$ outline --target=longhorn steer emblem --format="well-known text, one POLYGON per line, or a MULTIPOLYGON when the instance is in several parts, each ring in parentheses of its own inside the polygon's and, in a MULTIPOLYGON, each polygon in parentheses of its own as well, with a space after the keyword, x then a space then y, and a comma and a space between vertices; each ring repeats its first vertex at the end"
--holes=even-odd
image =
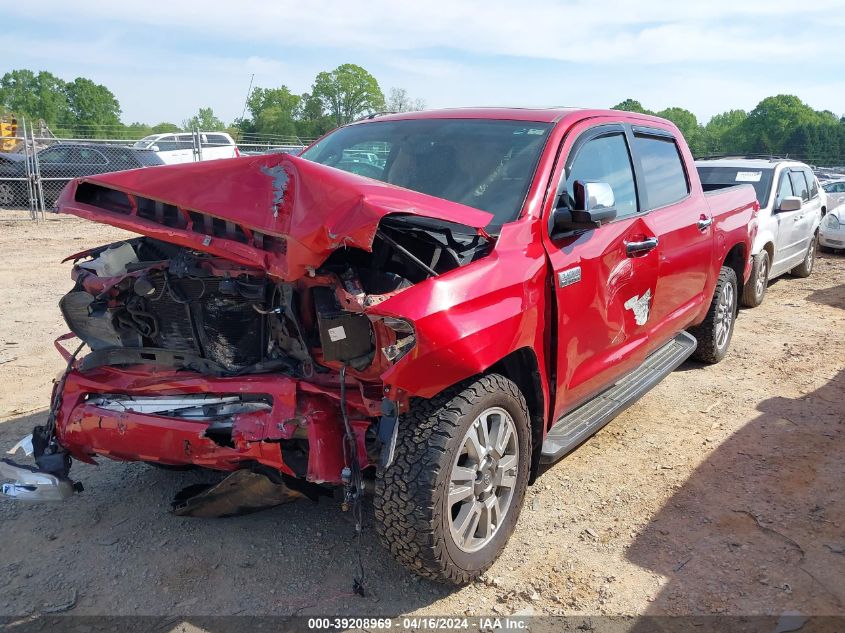
POLYGON ((649 312, 651 295, 651 291, 649 288, 641 297, 635 296, 624 303, 624 308, 632 310, 634 315, 636 325, 642 325, 646 323, 649 316, 649 312))

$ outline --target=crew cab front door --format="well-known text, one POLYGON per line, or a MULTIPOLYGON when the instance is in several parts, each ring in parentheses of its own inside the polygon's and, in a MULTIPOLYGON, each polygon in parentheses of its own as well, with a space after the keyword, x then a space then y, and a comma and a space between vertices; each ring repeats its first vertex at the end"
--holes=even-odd
POLYGON ((552 237, 544 230, 544 241, 551 267, 555 312, 550 336, 554 359, 555 389, 554 420, 613 383, 642 362, 646 356, 648 315, 656 287, 658 264, 657 253, 650 244, 654 235, 641 213, 629 144, 625 129, 618 123, 584 123, 572 129, 565 138, 553 180, 556 193, 547 199, 543 214, 547 222, 557 205, 573 207, 574 182, 605 182, 614 190, 617 218, 598 228, 552 237))

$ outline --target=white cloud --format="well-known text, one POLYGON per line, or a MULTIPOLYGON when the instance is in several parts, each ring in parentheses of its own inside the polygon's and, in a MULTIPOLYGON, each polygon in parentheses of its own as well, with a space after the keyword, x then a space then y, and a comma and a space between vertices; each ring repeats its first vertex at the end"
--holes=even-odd
MULTIPOLYGON (((258 42, 307 47, 317 46, 369 50, 404 50, 445 47, 486 55, 500 54, 574 61, 657 61, 715 59, 734 59, 743 55, 765 55, 778 60, 796 49, 794 27, 780 35, 757 26, 762 18, 778 18, 788 27, 797 11, 802 19, 830 21, 842 8, 842 0, 819 0, 798 6, 791 0, 712 0, 708 2, 668 2, 661 0, 577 0, 566 2, 551 0, 467 0, 460 2, 445 0, 406 3, 393 0, 371 0, 365 3, 319 0, 283 0, 270 3, 262 0, 190 0, 140 3, 99 0, 70 4, 65 0, 39 0, 39 12, 43 19, 85 24, 86 29, 107 27, 109 22, 166 30, 189 35, 258 42)), ((834 38, 816 37, 814 47, 834 51, 834 38)), ((6 16, 22 10, 14 6, 5 8, 6 16)))
MULTIPOLYGON (((194 0, 138 2, 39 0, 39 30, 0 32, 0 55, 8 67, 45 68, 65 77, 88 76, 112 88, 123 104, 125 120, 181 120, 207 104, 228 121, 240 115, 250 75, 258 86, 288 85, 296 92, 308 90, 316 73, 347 61, 358 62, 376 75, 383 87, 400 86, 434 106, 505 103, 518 104, 569 103, 604 106, 632 96, 655 108, 681 104, 704 118, 731 107, 752 107, 762 96, 792 91, 819 108, 842 110, 845 96, 842 84, 825 79, 841 56, 834 26, 845 24, 844 0, 817 0, 797 6, 793 0, 711 0, 707 2, 604 0, 430 0, 426 2, 297 0, 194 0), (772 81, 773 70, 782 69, 782 76, 772 81)), ((32 11, 19 3, 3 8, 7 24, 27 24, 32 11)))

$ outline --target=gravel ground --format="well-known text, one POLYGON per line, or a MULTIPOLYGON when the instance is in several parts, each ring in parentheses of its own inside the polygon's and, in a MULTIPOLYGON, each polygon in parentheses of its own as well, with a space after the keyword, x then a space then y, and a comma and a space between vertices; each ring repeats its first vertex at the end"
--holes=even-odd
MULTIPOLYGON (((763 307, 742 311, 728 358, 712 368, 689 362, 565 460, 547 469, 528 493, 518 527, 501 558, 482 580, 463 588, 448 588, 417 579, 395 564, 374 538, 371 510, 367 513, 363 549, 368 597, 358 598, 350 589, 357 568, 351 521, 334 500, 301 501, 247 517, 214 520, 179 518, 168 512, 173 494, 188 484, 212 480, 215 474, 170 472, 135 463, 74 464, 73 476, 85 484, 85 492, 60 505, 22 505, 0 500, 0 616, 21 616, 59 607, 77 615, 358 614, 699 614, 845 614, 845 507, 843 503, 845 386, 845 256, 824 255, 810 279, 783 278, 772 283, 763 307)), ((69 286, 70 265, 58 263, 68 254, 120 238, 124 232, 56 215, 41 223, 9 220, 5 211, 0 227, 0 447, 8 447, 44 420, 52 380, 63 365, 51 341, 66 330, 56 305, 69 286)))

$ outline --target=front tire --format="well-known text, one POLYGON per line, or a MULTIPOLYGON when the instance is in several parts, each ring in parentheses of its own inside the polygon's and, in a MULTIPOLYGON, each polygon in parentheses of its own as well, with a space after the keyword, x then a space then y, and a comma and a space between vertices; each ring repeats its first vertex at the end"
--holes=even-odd
POLYGON ((800 278, 806 278, 810 276, 813 270, 818 243, 818 240, 815 234, 812 238, 804 259, 800 265, 790 271, 790 275, 800 278))
POLYGON ((742 298, 742 304, 747 307, 751 308, 759 306, 762 302, 766 292, 768 281, 768 276, 770 269, 770 259, 767 251, 764 250, 753 257, 752 270, 748 283, 744 286, 742 298))
POLYGON ((717 363, 723 359, 727 353, 734 328, 737 311, 737 277, 733 269, 722 266, 711 303, 705 319, 699 326, 690 329, 690 333, 697 339, 697 348, 691 357, 704 363, 713 364, 717 363))
POLYGON ((529 415, 524 397, 513 382, 498 374, 490 374, 467 384, 450 389, 430 400, 414 399, 408 413, 400 417, 394 460, 391 465, 378 474, 374 502, 377 531, 383 543, 399 563, 421 576, 449 584, 464 584, 481 575, 496 560, 514 530, 523 502, 530 470, 531 442, 529 415))

